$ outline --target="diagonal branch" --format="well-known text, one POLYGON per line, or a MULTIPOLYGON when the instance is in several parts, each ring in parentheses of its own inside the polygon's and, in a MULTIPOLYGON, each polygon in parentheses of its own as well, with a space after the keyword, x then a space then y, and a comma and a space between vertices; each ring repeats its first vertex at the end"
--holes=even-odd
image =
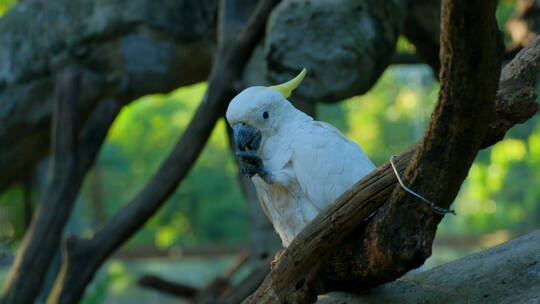
POLYGON ((137 280, 137 284, 141 287, 152 289, 171 295, 181 297, 188 299, 194 299, 196 295, 200 292, 200 289, 193 287, 189 285, 170 281, 154 275, 145 275, 137 280))
POLYGON ((77 135, 75 107, 80 93, 79 87, 80 73, 73 69, 68 69, 60 78, 57 85, 57 97, 54 111, 52 161, 49 179, 42 202, 39 206, 21 247, 5 288, 1 303, 32 303, 39 292, 53 256, 60 246, 62 233, 86 172, 93 163, 109 127, 119 111, 121 104, 112 100, 103 100, 97 105, 78 139, 77 135))
MULTIPOLYGON (((442 6, 441 29, 441 71, 440 75, 441 87, 437 104, 433 112, 424 136, 420 141, 403 175, 404 182, 412 189, 444 208, 449 207, 457 194, 488 132, 488 127, 494 116, 496 94, 504 48, 495 18, 496 2, 487 0, 444 0, 442 6)), ((434 212, 431 207, 405 191, 400 187, 396 187, 390 199, 379 213, 371 222, 366 232, 363 250, 363 255, 369 259, 361 264, 363 273, 356 281, 366 284, 372 284, 395 279, 409 270, 420 266, 431 254, 431 249, 437 226, 443 216, 434 212)))
MULTIPOLYGON (((228 101, 232 98, 234 81, 238 78, 255 46, 262 36, 267 17, 276 3, 276 0, 262 0, 258 4, 244 28, 234 39, 220 39, 219 51, 212 68, 207 91, 201 103, 188 127, 172 151, 155 174, 142 191, 138 193, 132 201, 119 211, 90 239, 80 240, 76 238, 72 238, 67 241, 66 252, 66 258, 61 273, 57 279, 54 290, 47 302, 54 303, 72 303, 78 301, 82 295, 85 287, 90 281, 97 270, 106 259, 142 226, 159 208, 187 174, 202 150, 216 122, 224 111, 228 101)), ((224 2, 221 7, 233 7, 224 2)), ((220 14, 227 17, 232 14, 220 14)))
POLYGON ((511 127, 517 123, 522 123, 526 121, 540 110, 540 105, 536 103, 535 83, 538 71, 540 70, 540 38, 536 37, 527 47, 519 52, 512 61, 507 64, 502 71, 495 103, 495 110, 497 119, 490 123, 488 133, 491 137, 486 138, 482 144, 482 148, 492 145, 503 138, 506 133, 511 127))
POLYGON ((84 177, 87 171, 92 167, 110 128, 122 107, 124 105, 119 101, 111 98, 107 98, 100 101, 93 110, 86 123, 86 125, 79 136, 78 144, 80 153, 79 152, 77 176, 84 177))
POLYGON ((36 214, 25 236, 9 275, 1 300, 2 303, 32 303, 40 290, 51 260, 59 245, 63 228, 68 218, 77 192, 73 184, 73 180, 76 176, 77 171, 76 118, 75 109, 79 92, 79 75, 75 72, 70 70, 63 73, 57 82, 56 91, 56 97, 54 105, 54 118, 52 130, 52 160, 43 201, 38 207, 36 214))
MULTIPOLYGON (((277 303, 283 301, 302 303, 312 301, 320 292, 333 289, 361 289, 395 279, 408 270, 421 264, 426 256, 409 256, 405 253, 422 251, 431 246, 432 239, 425 239, 417 243, 416 235, 421 232, 407 230, 408 234, 402 234, 400 229, 415 223, 425 224, 426 219, 437 218, 430 209, 425 209, 417 199, 407 210, 400 209, 404 222, 384 222, 393 234, 367 234, 365 221, 375 213, 376 218, 381 218, 388 212, 386 203, 396 188, 397 181, 388 162, 360 181, 314 220, 299 234, 282 256, 277 266, 267 277, 259 289, 243 303, 277 303), (382 236, 390 244, 394 244, 395 255, 378 249, 377 238, 382 236), (420 218, 412 219, 409 215, 420 210, 420 218), (410 240, 411 248, 401 246, 410 240)), ((495 104, 495 117, 483 117, 483 132, 473 133, 477 137, 468 148, 475 155, 480 146, 485 147, 497 142, 508 129, 531 118, 539 110, 535 100, 536 95, 532 89, 535 74, 539 71, 540 57, 540 37, 519 53, 503 71, 499 82, 500 86, 495 104), (500 128, 487 128, 489 120, 500 128), (521 77, 526 74, 532 77, 521 77)), ((464 64, 480 62, 477 68, 492 75, 471 75, 475 70, 464 70, 466 80, 482 85, 475 87, 471 82, 464 87, 467 91, 441 98, 455 103, 472 102, 475 106, 492 108, 495 89, 494 80, 497 76, 498 56, 496 52, 500 49, 496 45, 490 49, 473 49, 479 57, 471 57, 471 53, 461 53, 468 62, 460 62, 459 53, 471 51, 468 47, 458 48, 451 58, 457 62, 445 62, 444 69, 457 68, 464 64), (475 88, 485 90, 480 102, 469 99, 477 93, 469 91, 475 88), (462 101, 455 101, 457 97, 467 98, 462 101)), ((484 33, 478 43, 497 43, 492 22, 493 6, 487 10, 482 9, 482 17, 477 25, 486 28, 472 33, 484 33), (491 42, 485 41, 490 36, 491 42)), ((397 166, 401 175, 419 149, 417 144, 397 158, 397 166)), ((447 195, 446 200, 437 200, 448 205, 455 194, 444 191, 439 195, 447 195)), ((425 230, 429 230, 426 234, 434 233, 436 226, 432 225, 425 230)), ((374 218, 366 225, 373 228, 374 218)), ((448 75, 443 75, 444 81, 448 84, 448 75)), ((477 0, 472 8, 479 8, 477 0)), ((468 43, 475 44, 468 35, 468 43)), ((434 182, 424 181, 429 187, 434 182)), ((459 34, 451 39, 459 39, 459 34)), ((454 89, 457 83, 451 83, 454 89)), ((436 199, 440 196, 427 197, 436 199)))

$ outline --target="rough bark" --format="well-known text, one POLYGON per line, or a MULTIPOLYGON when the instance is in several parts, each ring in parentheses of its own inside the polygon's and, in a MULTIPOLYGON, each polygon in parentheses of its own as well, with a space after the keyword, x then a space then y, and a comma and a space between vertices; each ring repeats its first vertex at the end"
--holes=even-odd
POLYGON ((62 69, 68 65, 78 65, 81 76, 81 96, 78 102, 78 119, 82 128, 86 119, 101 99, 112 99, 126 102, 145 94, 169 91, 179 86, 194 83, 206 79, 211 67, 211 54, 215 44, 213 40, 215 33, 214 16, 218 0, 191 1, 187 0, 172 0, 160 1, 158 6, 154 1, 142 0, 109 0, 103 1, 81 0, 77 1, 65 0, 29 0, 20 3, 5 14, 0 20, 0 119, 0 146, 11 148, 0 151, 0 170, 12 173, 0 175, 0 192, 23 175, 28 173, 47 152, 50 139, 47 129, 51 122, 52 104, 55 79, 62 69))
MULTIPOLYGON (((259 2, 257 7, 241 32, 234 36, 226 34, 219 37, 218 53, 210 75, 209 86, 202 102, 189 125, 172 151, 146 186, 132 201, 119 211, 90 239, 79 239, 74 237, 67 240, 66 245, 64 263, 47 303, 74 303, 80 299, 86 286, 93 277, 96 271, 107 258, 142 226, 158 209, 186 175, 204 146, 218 118, 222 116, 226 106, 234 91, 233 83, 238 78, 254 47, 259 40, 267 18, 276 1, 268 0, 259 2)), ((220 27, 220 33, 226 33, 227 29, 220 27)), ((226 2, 223 7, 229 8, 226 2)))
POLYGON ((0 301, 5 304, 12 303, 29 303, 33 302, 39 291, 51 260, 60 242, 62 230, 69 216, 78 187, 71 184, 76 175, 77 168, 76 119, 76 101, 78 97, 79 75, 68 71, 58 82, 54 110, 54 123, 52 131, 53 143, 52 153, 53 157, 49 179, 43 202, 38 208, 36 218, 32 223, 26 234, 18 254, 12 267, 0 301), (45 216, 48 210, 57 210, 53 216, 45 216), (28 273, 34 274, 28 278, 28 273))
POLYGON ((498 246, 465 257, 430 270, 414 274, 407 275, 395 281, 370 290, 364 294, 353 294, 341 292, 333 292, 320 297, 316 304, 355 304, 386 303, 390 304, 441 303, 491 303, 495 304, 510 303, 535 303, 540 301, 540 293, 538 288, 540 284, 540 231, 536 231, 498 246))
POLYGON ((491 136, 491 140, 483 140, 482 148, 489 146, 502 139, 508 129, 517 123, 523 123, 533 114, 540 110, 540 106, 535 102, 537 95, 535 91, 535 84, 538 72, 540 68, 540 52, 535 50, 540 49, 540 39, 536 38, 526 47, 527 51, 523 50, 517 54, 515 58, 505 66, 501 73, 495 108, 497 119, 490 123, 488 132, 491 136))
MULTIPOLYGON (((307 303, 314 300, 317 294, 330 289, 357 289, 367 288, 397 278, 407 271, 420 266, 430 253, 431 244, 436 226, 441 217, 421 201, 412 199, 396 186, 396 178, 387 163, 358 183, 304 229, 285 252, 278 264, 255 293, 244 303, 307 303), (374 217, 367 225, 367 231, 363 225, 365 220, 377 210, 374 217), (394 191, 394 198, 381 209, 391 196, 394 191)), ((421 150, 414 147, 396 159, 400 173, 407 164, 409 168, 403 179, 412 188, 445 207, 451 203, 477 151, 484 142, 493 142, 494 138, 500 138, 488 128, 488 122, 504 119, 499 111, 506 102, 494 102, 500 55, 502 51, 493 16, 495 5, 489 1, 477 1, 465 3, 461 1, 446 1, 443 46, 445 50, 442 78, 443 83, 439 104, 433 117, 425 139, 419 143, 421 150), (426 178, 411 179, 410 174, 421 170, 426 178), (497 116, 492 117, 494 103, 497 116), (443 179, 446 183, 432 183, 443 179), (411 155, 415 155, 415 162, 411 161, 411 155), (439 157, 449 162, 443 164, 439 157), (448 155, 451 150, 457 155, 448 155), (440 155, 432 155, 436 150, 440 155)), ((535 114, 538 108, 531 96, 513 95, 524 105, 532 105, 528 113, 521 118, 526 120, 535 114)), ((529 47, 517 56, 516 60, 539 53, 540 49, 529 47)), ((530 64, 528 72, 532 74, 538 70, 537 64, 530 64)), ((531 83, 525 80, 519 87, 528 90, 531 83)), ((508 85, 501 81, 501 86, 508 85)))
POLYGON ((8 278, 0 303, 32 303, 39 292, 52 259, 59 247, 63 229, 69 217, 73 204, 82 182, 85 173, 93 162, 110 125, 120 108, 120 104, 109 100, 102 102, 92 114, 80 137, 77 136, 77 121, 76 108, 80 90, 80 73, 72 68, 62 74, 57 86, 58 93, 55 105, 55 117, 53 131, 53 157, 49 179, 43 197, 43 201, 39 206, 24 239, 8 278))
MULTIPOLYGON (((430 119, 425 135, 420 141, 402 177, 406 185, 443 208, 448 208, 453 201, 471 165, 487 134, 488 126, 494 115, 495 100, 504 48, 495 18, 496 2, 484 0, 473 1, 455 0, 444 0, 442 9, 441 32, 441 69, 440 78, 441 86, 437 104, 430 119)), ((357 259, 358 273, 352 272, 356 280, 350 283, 369 286, 394 279, 419 266, 431 255, 431 249, 437 226, 442 217, 428 205, 397 186, 389 200, 368 225, 361 245, 354 250, 358 253, 357 259)), ((346 271, 336 274, 336 279, 340 283, 346 271)))

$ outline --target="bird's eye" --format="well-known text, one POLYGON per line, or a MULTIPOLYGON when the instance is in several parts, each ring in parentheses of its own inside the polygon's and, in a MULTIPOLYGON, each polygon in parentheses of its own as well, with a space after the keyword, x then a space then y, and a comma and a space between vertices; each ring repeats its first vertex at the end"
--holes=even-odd
POLYGON ((260 117, 265 120, 268 119, 270 115, 269 112, 265 110, 265 111, 260 112, 260 117))

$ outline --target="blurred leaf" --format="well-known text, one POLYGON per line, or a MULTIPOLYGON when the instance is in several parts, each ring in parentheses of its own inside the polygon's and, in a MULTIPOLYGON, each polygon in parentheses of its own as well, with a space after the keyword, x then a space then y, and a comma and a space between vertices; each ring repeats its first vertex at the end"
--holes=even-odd
POLYGON ((405 36, 401 35, 398 38, 396 46, 396 52, 401 53, 414 53, 416 52, 416 48, 415 47, 405 36))
POLYGON ((18 2, 17 0, 0 0, 0 17, 5 14, 8 10, 18 2))

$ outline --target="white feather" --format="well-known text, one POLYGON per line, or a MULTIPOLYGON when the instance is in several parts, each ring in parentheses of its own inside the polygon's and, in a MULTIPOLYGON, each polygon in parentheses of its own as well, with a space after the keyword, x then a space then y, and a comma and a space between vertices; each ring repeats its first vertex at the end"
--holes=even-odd
POLYGON ((263 160, 264 168, 271 173, 271 182, 267 183, 259 176, 252 177, 261 205, 282 240, 283 245, 287 247, 297 234, 323 209, 375 168, 362 149, 355 143, 351 141, 336 128, 326 123, 317 121, 295 108, 276 91, 266 90, 262 87, 253 87, 245 90, 232 100, 226 113, 227 119, 231 125, 242 122, 258 129, 263 137, 261 145, 257 152, 263 160), (263 110, 271 113, 268 121, 260 119, 258 113, 263 110))

